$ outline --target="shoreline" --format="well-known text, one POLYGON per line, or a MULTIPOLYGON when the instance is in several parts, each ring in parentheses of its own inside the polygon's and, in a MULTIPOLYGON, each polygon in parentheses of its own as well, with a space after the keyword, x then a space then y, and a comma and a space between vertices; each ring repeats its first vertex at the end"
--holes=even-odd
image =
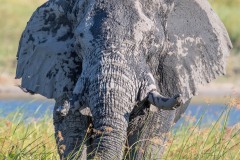
MULTIPOLYGON (((240 84, 226 83, 216 83, 212 82, 212 83, 202 86, 199 87, 198 95, 193 97, 192 102, 193 103, 207 103, 211 102, 226 103, 229 98, 240 97, 240 84)), ((14 84, 0 84, 0 100, 21 99, 28 99, 47 100, 51 100, 44 97, 38 94, 34 95, 29 94, 24 92, 18 87, 16 83, 14 84)))

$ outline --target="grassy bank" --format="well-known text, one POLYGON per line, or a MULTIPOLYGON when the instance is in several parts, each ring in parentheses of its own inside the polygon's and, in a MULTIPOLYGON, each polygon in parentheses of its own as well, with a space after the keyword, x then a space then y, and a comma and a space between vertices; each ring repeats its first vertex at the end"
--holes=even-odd
POLYGON ((169 160, 184 160, 182 159, 191 160, 217 160, 215 159, 222 160, 238 160, 240 156, 240 125, 238 124, 232 127, 227 127, 226 125, 228 120, 228 116, 231 108, 227 108, 221 115, 217 121, 212 123, 212 125, 206 128, 204 127, 202 128, 200 127, 205 125, 200 122, 204 119, 204 115, 201 117, 203 118, 196 122, 194 117, 185 116, 186 122, 188 122, 184 124, 177 129, 176 133, 172 134, 169 139, 167 145, 167 149, 165 153, 165 157, 162 159, 169 160))
POLYGON ((9 114, 6 118, 0 118, 0 159, 5 159, 9 160, 16 159, 28 160, 29 159, 40 160, 58 159, 55 142, 54 135, 53 126, 51 117, 45 117, 40 120, 37 120, 33 118, 26 121, 24 114, 19 112, 9 114))
MULTIPOLYGON (((205 160, 213 160, 217 159, 228 160, 237 160, 240 156, 240 126, 236 125, 231 127, 227 127, 228 115, 231 108, 227 108, 215 123, 214 121, 211 126, 205 126, 201 123, 204 118, 204 114, 198 122, 196 122, 194 117, 184 116, 186 122, 170 133, 169 138, 166 144, 167 146, 163 160, 179 160, 185 159, 189 160, 194 159, 205 160)), ((51 117, 47 116, 37 120, 35 119, 30 119, 26 120, 21 112, 17 112, 8 115, 6 118, 0 118, 0 159, 20 159, 25 160, 29 159, 40 160, 54 160, 59 158, 57 152, 54 136, 52 121, 51 117)), ((151 140, 151 142, 155 142, 151 140)))

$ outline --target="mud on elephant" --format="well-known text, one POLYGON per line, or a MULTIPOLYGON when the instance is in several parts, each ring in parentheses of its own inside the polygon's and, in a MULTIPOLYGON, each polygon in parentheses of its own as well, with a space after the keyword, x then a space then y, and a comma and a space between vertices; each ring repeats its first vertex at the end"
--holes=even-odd
POLYGON ((56 139, 59 153, 61 158, 77 157, 83 159, 98 158, 107 160, 112 159, 160 159, 164 149, 164 142, 171 127, 180 117, 187 107, 192 97, 197 94, 197 86, 209 82, 225 72, 226 59, 232 46, 224 26, 211 8, 207 0, 120 0, 116 1, 110 0, 49 0, 37 9, 33 14, 22 35, 17 56, 18 60, 16 78, 22 78, 22 87, 32 93, 40 94, 48 98, 56 99, 56 103, 53 115, 56 139))

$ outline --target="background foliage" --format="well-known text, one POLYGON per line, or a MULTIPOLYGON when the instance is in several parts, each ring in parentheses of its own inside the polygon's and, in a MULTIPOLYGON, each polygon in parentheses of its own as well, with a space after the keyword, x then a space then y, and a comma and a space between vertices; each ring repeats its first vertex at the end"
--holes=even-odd
POLYGON ((234 53, 239 53, 240 47, 240 0, 210 0, 211 3, 213 7, 220 17, 225 25, 228 31, 233 44, 236 52, 234 53))
MULTIPOLYGON (((47 0, 0 0, 0 16, 1 14, 0 23, 0 73, 9 73, 13 76, 15 72, 16 60, 16 54, 20 37, 22 32, 26 25, 26 24, 34 10, 39 6, 47 0)), ((240 46, 240 27, 239 29, 240 23, 240 0, 210 0, 210 2, 213 6, 213 7, 221 18, 225 24, 235 48, 234 50, 234 54, 239 54, 240 46)))

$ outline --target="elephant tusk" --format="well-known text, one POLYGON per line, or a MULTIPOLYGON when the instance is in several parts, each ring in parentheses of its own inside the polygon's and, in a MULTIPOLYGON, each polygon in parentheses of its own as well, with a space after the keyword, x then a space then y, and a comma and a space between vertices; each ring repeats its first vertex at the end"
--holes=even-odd
POLYGON ((159 108, 159 109, 168 110, 174 110, 183 104, 182 102, 181 95, 182 94, 177 94, 174 96, 170 98, 167 98, 158 93, 156 90, 152 90, 154 91, 150 91, 147 96, 147 100, 153 105, 159 108))

